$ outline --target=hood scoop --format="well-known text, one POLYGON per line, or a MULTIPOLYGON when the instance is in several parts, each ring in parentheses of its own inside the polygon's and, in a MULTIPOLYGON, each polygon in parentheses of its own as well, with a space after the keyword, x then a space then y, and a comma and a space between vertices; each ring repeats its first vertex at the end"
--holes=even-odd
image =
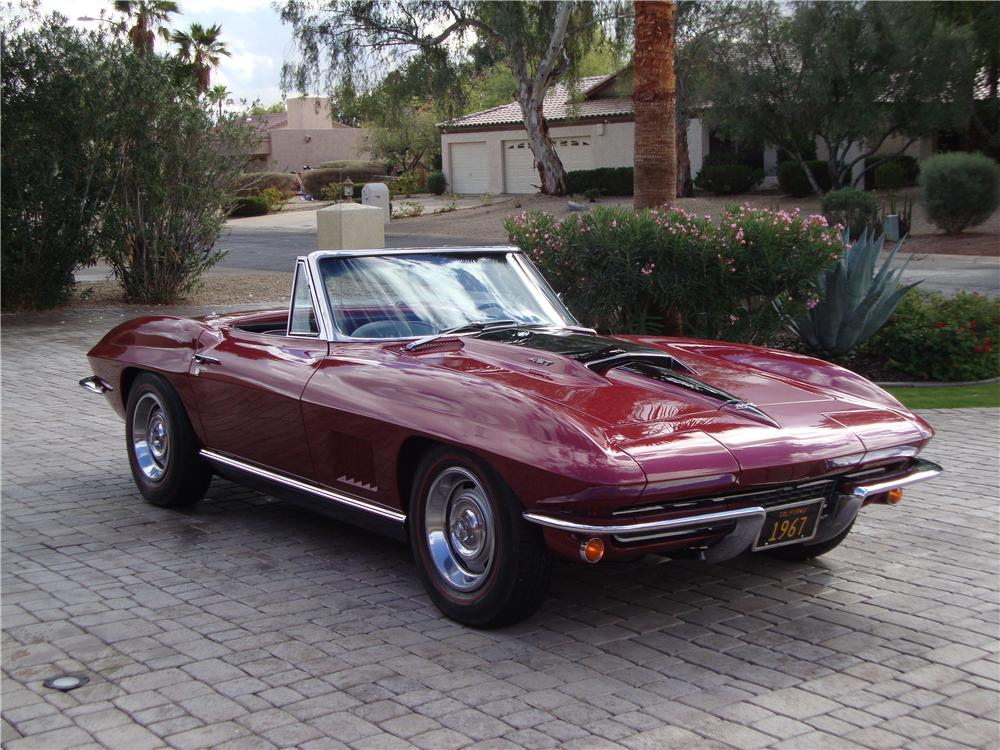
POLYGON ((613 369, 620 369, 694 392, 721 402, 720 409, 730 409, 743 416, 776 428, 781 426, 757 406, 696 378, 693 369, 667 352, 619 340, 571 332, 556 332, 525 329, 505 329, 482 332, 477 339, 525 347, 559 355, 580 363, 595 373, 602 375, 613 369))
POLYGON ((755 420, 776 428, 781 427, 778 423, 755 405, 739 398, 721 389, 703 382, 691 376, 672 371, 662 366, 656 365, 643 361, 631 361, 619 366, 628 371, 666 383, 689 390, 704 396, 721 401, 720 409, 732 409, 741 415, 755 420))

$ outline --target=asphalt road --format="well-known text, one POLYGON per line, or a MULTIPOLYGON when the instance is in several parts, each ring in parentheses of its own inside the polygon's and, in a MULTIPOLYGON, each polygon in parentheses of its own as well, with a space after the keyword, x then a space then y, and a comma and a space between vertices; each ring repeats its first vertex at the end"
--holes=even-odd
MULTIPOLYGON (((228 229, 218 246, 228 251, 227 257, 220 263, 220 267, 275 271, 290 271, 295 258, 316 249, 314 229, 288 228, 277 229, 250 227, 228 229)), ((922 289, 952 293, 960 289, 994 296, 1000 294, 1000 259, 982 256, 927 255, 915 255, 901 276, 904 283, 922 280, 922 289)), ((438 237, 425 235, 386 232, 386 247, 429 247, 483 245, 495 244, 487 240, 472 238, 438 237)))

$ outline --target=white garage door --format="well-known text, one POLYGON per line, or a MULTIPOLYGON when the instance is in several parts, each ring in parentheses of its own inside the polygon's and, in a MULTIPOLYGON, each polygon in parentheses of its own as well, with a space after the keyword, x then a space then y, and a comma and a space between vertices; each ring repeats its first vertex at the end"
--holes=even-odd
POLYGON ((474 143, 452 143, 450 147, 452 191, 457 193, 470 194, 480 194, 487 191, 488 181, 488 164, 486 142, 476 142, 474 143))
MULTIPOLYGON (((540 178, 534 163, 534 157, 527 140, 503 142, 505 186, 506 193, 533 193, 539 190, 540 178)), ((558 154, 567 172, 575 170, 594 168, 590 136, 577 137, 562 137, 553 139, 558 154)))

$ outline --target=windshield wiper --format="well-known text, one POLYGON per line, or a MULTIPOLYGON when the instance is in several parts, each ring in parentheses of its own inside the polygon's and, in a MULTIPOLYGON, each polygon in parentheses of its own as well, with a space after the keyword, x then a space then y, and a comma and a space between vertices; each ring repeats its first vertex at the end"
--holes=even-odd
POLYGON ((524 325, 513 319, 497 319, 491 320, 471 321, 458 326, 442 330, 436 333, 413 341, 404 346, 405 351, 411 351, 421 346, 436 340, 441 337, 463 333, 479 333, 489 330, 520 327, 524 325))

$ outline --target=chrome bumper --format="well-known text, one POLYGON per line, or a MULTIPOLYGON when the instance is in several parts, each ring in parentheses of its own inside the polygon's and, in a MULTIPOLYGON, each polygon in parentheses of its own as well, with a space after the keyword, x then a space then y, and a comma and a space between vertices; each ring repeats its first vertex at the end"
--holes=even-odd
MULTIPOLYGON (((735 557, 751 548, 760 531, 768 512, 782 506, 768 508, 754 506, 745 508, 673 519, 631 523, 603 524, 582 523, 547 515, 527 512, 522 515, 526 520, 545 527, 576 534, 616 536, 622 535, 652 537, 670 532, 735 522, 735 528, 722 539, 704 550, 703 557, 708 562, 720 562, 735 557)), ((846 493, 838 493, 833 510, 820 524, 816 534, 808 543, 815 544, 828 540, 848 528, 855 519, 866 499, 870 496, 931 479, 944 471, 938 464, 921 459, 914 459, 907 474, 891 479, 869 483, 859 483, 846 493)))
POLYGON ((79 381, 80 386, 89 392, 100 395, 115 389, 112 386, 101 378, 97 376, 90 376, 79 381))

